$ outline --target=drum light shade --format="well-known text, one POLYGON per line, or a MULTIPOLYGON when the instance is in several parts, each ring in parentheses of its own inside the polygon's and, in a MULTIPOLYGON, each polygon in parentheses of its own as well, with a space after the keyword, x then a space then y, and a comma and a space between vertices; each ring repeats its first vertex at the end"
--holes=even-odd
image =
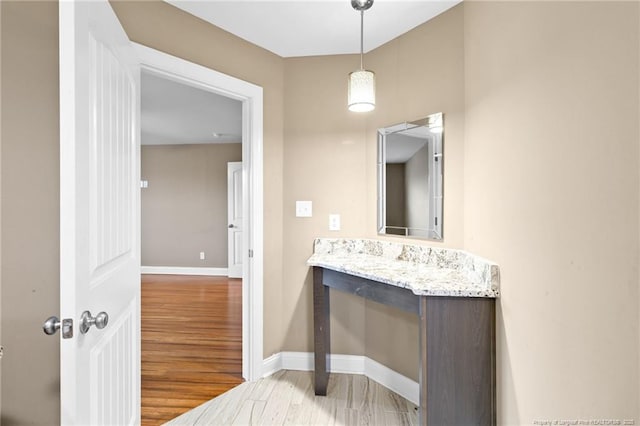
POLYGON ((350 111, 357 112, 365 112, 373 110, 375 107, 375 75, 372 71, 364 70, 360 70, 349 73, 348 94, 348 107, 350 111))
POLYGON ((373 4, 374 0, 351 0, 351 5, 355 10, 360 12, 360 69, 349 74, 348 87, 348 110, 355 112, 367 112, 375 109, 375 74, 371 71, 364 69, 363 62, 364 40, 364 11, 369 9, 373 4))

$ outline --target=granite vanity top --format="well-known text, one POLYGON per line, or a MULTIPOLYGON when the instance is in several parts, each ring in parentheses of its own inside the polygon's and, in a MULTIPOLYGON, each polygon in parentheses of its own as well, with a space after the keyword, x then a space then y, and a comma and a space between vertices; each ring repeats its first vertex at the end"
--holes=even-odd
POLYGON ((497 264, 462 250, 440 248, 388 241, 364 239, 340 239, 318 238, 314 240, 314 253, 306 263, 311 266, 317 266, 377 281, 411 290, 415 295, 436 296, 479 297, 495 298, 499 296, 499 269, 497 264))

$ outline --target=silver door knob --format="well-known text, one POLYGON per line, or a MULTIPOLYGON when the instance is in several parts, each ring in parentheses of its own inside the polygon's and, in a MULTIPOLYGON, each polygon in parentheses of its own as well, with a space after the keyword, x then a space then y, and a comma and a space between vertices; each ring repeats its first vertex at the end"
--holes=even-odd
POLYGON ((108 323, 109 318, 107 312, 101 312, 94 317, 92 316, 90 311, 84 311, 81 316, 80 323, 80 330, 82 334, 86 334, 90 330, 91 326, 95 325, 99 329, 105 328, 108 323))
POLYGON ((48 335, 52 335, 56 333, 59 329, 61 325, 61 323, 58 317, 54 316, 50 317, 45 321, 43 325, 43 329, 44 333, 48 335))

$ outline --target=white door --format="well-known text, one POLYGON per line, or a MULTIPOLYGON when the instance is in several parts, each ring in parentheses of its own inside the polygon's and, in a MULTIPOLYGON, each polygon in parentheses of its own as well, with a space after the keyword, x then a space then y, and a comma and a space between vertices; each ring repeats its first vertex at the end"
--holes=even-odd
POLYGON ((242 206, 242 162, 230 162, 228 165, 228 230, 228 276, 231 278, 242 278, 242 261, 243 257, 242 244, 242 233, 243 229, 242 206))
POLYGON ((73 320, 73 336, 61 339, 61 422, 66 425, 116 425, 138 424, 140 420, 140 337, 139 147, 139 68, 129 41, 107 0, 59 2, 60 59, 60 146, 61 236, 60 282, 61 318, 73 320), (90 311, 94 317, 102 311, 108 314, 108 324, 102 330, 93 325, 86 334, 81 333, 80 319, 84 311, 90 311))

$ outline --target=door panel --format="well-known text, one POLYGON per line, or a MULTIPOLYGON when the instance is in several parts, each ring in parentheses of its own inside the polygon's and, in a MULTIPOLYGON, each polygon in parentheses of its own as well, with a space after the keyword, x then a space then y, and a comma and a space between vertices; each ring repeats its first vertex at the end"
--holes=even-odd
POLYGON ((110 395, 110 398, 93 398, 91 410, 91 425, 116 425, 137 424, 138 420, 134 417, 137 408, 133 406, 136 400, 135 378, 136 362, 131 345, 132 336, 137 336, 135 316, 135 302, 132 302, 128 308, 119 316, 117 323, 109 325, 104 331, 105 335, 90 353, 91 377, 91 393, 97 395, 110 395))
POLYGON ((242 243, 243 221, 242 213, 243 209, 242 186, 242 162, 233 162, 228 164, 228 221, 229 225, 228 234, 228 276, 232 278, 242 278, 242 273, 243 246, 242 243))
POLYGON ((61 249, 60 270, 61 316, 74 320, 74 336, 61 341, 61 395, 62 423, 72 425, 138 424, 140 420, 140 354, 139 345, 140 301, 139 182, 139 67, 128 39, 107 0, 60 2, 60 131, 61 249), (80 330, 80 318, 86 309, 94 316, 103 311, 110 315, 105 329, 92 326, 85 335, 80 330))
POLYGON ((94 107, 89 158, 91 162, 90 197, 91 267, 94 272, 109 268, 117 258, 132 253, 133 245, 132 224, 133 220, 132 201, 135 191, 130 184, 132 177, 135 142, 133 138, 131 122, 135 105, 135 82, 110 49, 103 43, 90 36, 90 53, 94 67, 91 74, 92 91, 89 102, 94 107))

